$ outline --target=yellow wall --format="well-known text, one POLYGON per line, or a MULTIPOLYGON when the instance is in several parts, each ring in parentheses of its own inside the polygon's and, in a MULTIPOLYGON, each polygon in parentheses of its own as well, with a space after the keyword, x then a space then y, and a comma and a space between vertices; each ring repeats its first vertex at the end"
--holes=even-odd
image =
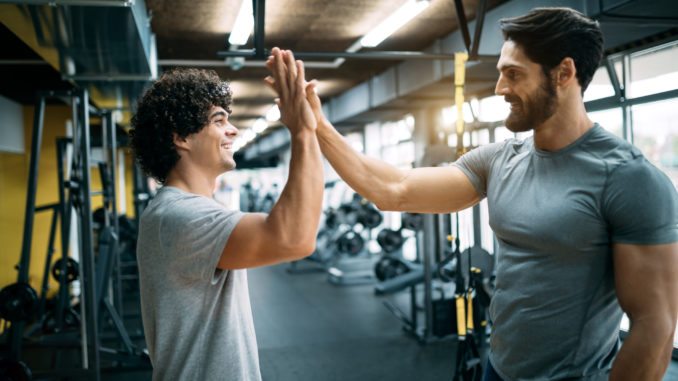
MULTIPOLYGON (((25 106, 23 111, 26 154, 0 153, 0 239, 2 254, 0 258, 0 288, 17 281, 17 273, 14 267, 20 262, 29 168, 34 106, 25 106)), ((58 202, 58 194, 56 148, 55 138, 65 136, 67 120, 71 119, 71 110, 69 106, 46 106, 36 197, 36 206, 58 202)), ((52 215, 52 211, 44 211, 35 214, 29 274, 29 283, 40 293, 46 257, 52 215)), ((126 181, 127 215, 132 217, 134 212, 132 193, 131 161, 130 155, 126 153, 126 181)), ((54 247, 53 261, 61 257, 60 231, 57 229, 54 247)), ((94 168, 91 172, 92 190, 101 190, 98 169, 94 168)), ((102 206, 102 196, 95 196, 92 200, 92 210, 102 206)), ((50 276, 50 294, 55 292, 59 284, 50 276)))

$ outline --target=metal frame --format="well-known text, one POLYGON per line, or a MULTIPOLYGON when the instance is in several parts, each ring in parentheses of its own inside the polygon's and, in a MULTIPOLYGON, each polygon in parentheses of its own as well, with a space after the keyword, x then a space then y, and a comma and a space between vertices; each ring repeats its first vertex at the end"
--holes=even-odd
MULTIPOLYGON (((382 51, 356 52, 350 49, 344 52, 294 52, 296 58, 321 58, 334 59, 338 58, 349 59, 390 60, 454 60, 454 53, 444 53, 436 54, 413 51, 382 51)), ((254 43, 254 49, 239 49, 223 51, 219 51, 215 54, 220 58, 239 57, 264 60, 270 55, 270 51, 265 48, 265 0, 252 0, 255 22, 253 39, 254 43)), ((455 6, 460 28, 464 36, 466 47, 470 54, 470 61, 490 61, 498 59, 496 55, 479 55, 478 50, 480 38, 487 7, 487 0, 479 0, 473 43, 471 41, 468 29, 468 25, 461 0, 455 0, 455 6)))

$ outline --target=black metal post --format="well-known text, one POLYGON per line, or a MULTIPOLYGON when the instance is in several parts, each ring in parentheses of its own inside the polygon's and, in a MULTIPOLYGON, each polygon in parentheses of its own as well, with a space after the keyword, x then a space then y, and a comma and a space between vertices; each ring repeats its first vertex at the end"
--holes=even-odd
POLYGON ((460 31, 461 31, 467 52, 470 52, 471 48, 471 43, 470 36, 467 19, 466 17, 462 0, 454 0, 455 9, 460 31))
POLYGON ((79 90, 80 100, 78 107, 80 120, 77 126, 81 128, 80 147, 81 159, 79 163, 79 196, 80 248, 81 260, 84 272, 82 278, 86 316, 88 349, 87 368, 93 371, 96 381, 100 381, 99 340, 98 335, 97 318, 98 306, 96 305, 94 248, 93 241, 93 225, 91 205, 90 147, 90 132, 88 103, 88 93, 86 89, 79 90))
POLYGON ((265 42, 265 0, 252 0, 253 4, 254 20, 254 27, 255 27, 253 39, 254 43, 255 57, 258 59, 266 59, 265 42))
POLYGON ((474 34, 469 60, 475 60, 478 54, 478 52, 485 16, 487 5, 487 0, 479 0, 475 19, 476 21, 474 34))
MULTIPOLYGON (((31 147, 31 153, 28 182, 26 201, 24 227, 21 256, 20 261, 17 267, 18 271, 18 276, 17 281, 20 283, 27 283, 30 262, 31 244, 34 220, 36 192, 37 186, 40 152, 42 140, 43 127, 45 107, 45 96, 39 92, 36 96, 33 125, 33 131, 31 147)), ((13 359, 20 360, 21 356, 21 348, 23 336, 24 322, 12 322, 10 330, 11 355, 13 359)))

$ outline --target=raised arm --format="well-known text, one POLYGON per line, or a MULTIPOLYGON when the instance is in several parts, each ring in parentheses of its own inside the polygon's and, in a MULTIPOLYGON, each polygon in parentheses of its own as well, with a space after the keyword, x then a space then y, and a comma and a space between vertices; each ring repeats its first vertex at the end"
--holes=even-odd
POLYGON ((439 213, 449 213, 464 209, 478 203, 481 198, 466 175, 456 166, 442 167, 429 167, 401 170, 385 162, 367 156, 354 150, 338 132, 323 114, 321 103, 315 90, 306 92, 318 122, 317 134, 321 149, 324 155, 343 180, 361 195, 371 201, 381 210, 439 213))
POLYGON ((281 57, 276 63, 273 73, 280 89, 278 104, 281 110, 281 120, 291 134, 291 153, 288 180, 278 200, 271 210, 269 214, 255 213, 247 213, 235 227, 223 251, 218 267, 225 269, 247 268, 300 259, 312 253, 315 248, 315 240, 322 208, 324 181, 322 158, 315 133, 317 125, 305 95, 305 77, 303 63, 295 60, 291 52, 285 55, 285 63, 282 59, 282 52, 276 48, 273 52, 274 56, 281 57))
POLYGON ((613 248, 616 293, 622 308, 630 319, 630 330, 613 364, 609 380, 661 380, 671 359, 673 339, 678 315, 678 243, 659 245, 643 245, 615 244, 613 248))
MULTIPOLYGON (((482 200, 467 177, 458 167, 436 167, 401 170, 383 161, 372 158, 355 151, 336 130, 323 114, 321 102, 315 90, 316 82, 306 83, 306 95, 317 121, 317 135, 322 152, 341 178, 358 193, 372 202, 381 210, 440 213, 459 211, 473 205, 482 200)), ((278 69, 277 62, 283 59, 284 55, 269 57, 266 66, 273 73, 278 69)), ((275 76, 266 79, 267 84, 277 93, 281 93, 280 84, 275 76)))

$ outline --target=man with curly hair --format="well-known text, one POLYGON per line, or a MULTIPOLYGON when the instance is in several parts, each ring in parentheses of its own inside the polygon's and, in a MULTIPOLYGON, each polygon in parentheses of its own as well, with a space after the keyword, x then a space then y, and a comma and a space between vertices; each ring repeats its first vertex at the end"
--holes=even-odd
MULTIPOLYGON (((132 118, 131 145, 141 168, 163 185, 141 215, 137 250, 139 267, 142 315, 147 345, 153 367, 153 380, 261 380, 259 362, 245 269, 300 259, 312 253, 321 212, 324 183, 321 155, 315 134, 316 122, 305 96, 305 77, 303 64, 288 52, 278 65, 288 67, 281 80, 287 87, 279 95, 281 102, 281 120, 291 134, 291 155, 288 180, 277 202, 269 214, 228 211, 211 198, 217 176, 235 168, 232 146, 239 130, 229 122, 231 95, 230 87, 213 72, 194 69, 174 70, 163 74, 142 97, 132 118)), ((282 56, 280 49, 274 49, 273 55, 282 56)))
MULTIPOLYGON (((496 288, 488 311, 493 322, 486 380, 661 380, 669 364, 678 309, 678 196, 669 178, 646 160, 637 147, 611 134, 588 117, 582 97, 602 59, 603 37, 597 22, 569 8, 538 8, 523 16, 499 21, 505 39, 497 65, 499 77, 494 91, 512 105, 505 126, 514 132, 533 130, 533 136, 524 140, 512 139, 475 148, 447 167, 401 169, 354 151, 325 117, 316 92, 307 92, 318 121, 317 134, 322 152, 340 176, 355 190, 383 210, 434 213, 450 213, 470 207, 487 198, 490 223, 497 239, 496 288), (618 331, 624 311, 631 322, 628 336, 621 345, 618 331)), ((275 76, 266 82, 278 92, 285 90, 278 55, 266 63, 275 76)))

